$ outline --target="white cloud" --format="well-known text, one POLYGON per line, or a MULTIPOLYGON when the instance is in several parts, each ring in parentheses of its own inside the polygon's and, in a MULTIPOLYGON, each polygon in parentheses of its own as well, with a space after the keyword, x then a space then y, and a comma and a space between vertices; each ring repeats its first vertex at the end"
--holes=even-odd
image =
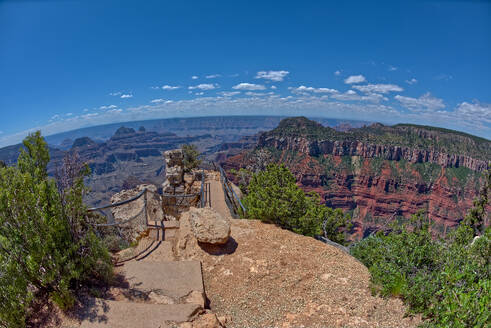
POLYGON ((113 92, 108 94, 111 96, 119 96, 123 93, 121 92, 113 92))
POLYGON ((68 115, 68 117, 73 115, 74 114, 70 112, 65 114, 67 117, 68 115))
POLYGON ((163 89, 161 90, 175 90, 180 88, 180 86, 162 85, 164 86, 160 87, 163 89))
POLYGON ((385 94, 389 92, 400 92, 404 89, 397 85, 391 84, 370 84, 366 85, 355 85, 351 87, 365 93, 381 93, 385 94))
POLYGON ((456 109, 456 113, 460 116, 462 116, 469 120, 469 121, 491 123, 491 104, 482 104, 477 101, 473 103, 463 102, 458 105, 456 109))
POLYGON ((195 95, 202 96, 200 95, 204 95, 204 92, 196 92, 195 95))
POLYGON ((220 92, 219 94, 225 97, 229 97, 240 94, 242 92, 238 91, 223 91, 225 92, 220 92))
POLYGON ((304 93, 308 92, 319 93, 339 93, 339 91, 335 89, 325 88, 319 88, 309 87, 302 85, 296 88, 290 87, 289 86, 289 91, 290 89, 292 93, 304 93))
POLYGON ((263 85, 247 83, 240 83, 232 87, 232 89, 239 90, 252 90, 250 91, 259 90, 264 90, 267 88, 263 85))
POLYGON ((283 81, 284 79, 289 73, 290 72, 282 70, 280 71, 258 71, 255 77, 257 79, 266 79, 277 82, 283 81))
POLYGON ((188 89, 191 90, 197 89, 204 90, 212 90, 217 88, 219 86, 215 84, 198 84, 200 85, 193 86, 189 86, 188 89))
POLYGON ((195 75, 190 78, 194 80, 195 80, 199 78, 199 77, 195 75))
POLYGON ((407 97, 405 96, 397 95, 393 98, 401 103, 401 105, 410 110, 415 111, 421 111, 423 110, 434 111, 445 108, 445 106, 442 99, 434 97, 428 92, 418 98, 407 97))
POLYGON ((250 96, 256 97, 259 96, 263 96, 274 95, 274 92, 270 92, 266 93, 256 92, 249 91, 245 93, 245 95, 250 96))
POLYGON ((362 83, 366 81, 366 78, 362 75, 352 75, 345 79, 344 82, 347 84, 351 84, 362 83))
POLYGON ((103 110, 117 108, 117 106, 115 105, 103 105, 105 106, 100 106, 99 109, 103 110))
POLYGON ((273 84, 270 88, 275 90, 276 89, 278 88, 274 85, 273 84))
POLYGON ((416 84, 418 81, 417 79, 413 78, 409 79, 411 80, 406 80, 405 82, 410 85, 416 84))
MULTIPOLYGON (((491 138, 491 105, 477 102, 462 102, 452 110, 443 109, 437 100, 436 102, 426 101, 426 106, 440 107, 441 109, 430 111, 403 110, 381 102, 385 97, 381 94, 360 94, 353 90, 342 93, 327 94, 310 92, 306 95, 291 94, 285 98, 265 91, 263 97, 255 94, 236 97, 221 95, 206 97, 192 97, 192 99, 170 100, 133 107, 123 110, 114 108, 108 111, 102 111, 69 117, 64 115, 55 120, 28 130, 0 135, 0 147, 18 143, 30 132, 40 129, 44 135, 48 135, 84 127, 111 123, 163 118, 250 114, 255 115, 267 114, 272 115, 297 116, 299 115, 375 121, 380 121, 384 123, 397 123, 404 122, 439 126, 461 130, 488 138, 491 138)), ((412 98, 399 96, 399 101, 414 107, 418 102, 423 103, 419 98, 412 98)))
POLYGON ((210 75, 208 75, 207 74, 206 79, 212 79, 216 78, 221 77, 221 74, 214 74, 210 75))
POLYGON ((123 94, 122 93, 121 98, 131 98, 134 96, 131 94, 123 94))
POLYGON ((387 101, 389 99, 380 94, 374 93, 373 93, 362 95, 357 94, 354 90, 349 90, 344 93, 340 93, 332 94, 330 97, 337 100, 346 101, 352 101, 369 102, 378 103, 383 100, 387 101))
POLYGON ((159 99, 154 99, 149 102, 153 103, 160 103, 165 102, 165 99, 157 98, 159 99))
POLYGON ((396 71, 398 68, 394 66, 390 65, 389 66, 388 70, 391 71, 396 71))
POLYGON ((341 75, 341 71, 339 70, 338 70, 334 72, 334 75, 339 76, 341 75))
POLYGON ((151 86, 150 89, 157 90, 161 88, 162 87, 156 86, 151 86))

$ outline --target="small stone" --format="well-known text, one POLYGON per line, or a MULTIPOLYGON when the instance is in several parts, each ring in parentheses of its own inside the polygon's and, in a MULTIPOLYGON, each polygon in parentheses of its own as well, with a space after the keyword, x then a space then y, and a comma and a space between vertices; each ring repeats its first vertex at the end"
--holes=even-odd
POLYGON ((191 291, 187 296, 183 298, 183 303, 190 304, 199 304, 204 310, 205 306, 205 296, 203 292, 197 291, 191 291))
POLYGON ((214 313, 204 313, 196 318, 193 322, 192 327, 195 328, 221 328, 222 326, 219 321, 217 317, 214 313))
POLYGON ((157 304, 175 304, 175 300, 169 296, 163 295, 158 294, 152 291, 148 296, 150 300, 157 304))

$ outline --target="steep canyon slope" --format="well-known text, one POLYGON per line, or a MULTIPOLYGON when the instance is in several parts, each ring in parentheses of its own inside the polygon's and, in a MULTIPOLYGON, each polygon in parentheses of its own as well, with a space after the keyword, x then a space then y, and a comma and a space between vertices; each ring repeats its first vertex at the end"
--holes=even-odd
POLYGON ((355 233, 360 237, 384 226, 393 220, 406 218, 420 210, 425 210, 434 223, 434 231, 444 234, 449 226, 454 226, 463 218, 479 191, 482 181, 483 173, 491 159, 491 141, 455 131, 425 126, 407 125, 386 126, 377 123, 369 126, 342 132, 321 125, 304 117, 284 119, 277 128, 260 135, 256 147, 229 158, 223 164, 226 170, 244 167, 255 170, 269 162, 285 163, 295 175, 298 183, 305 190, 319 193, 327 206, 344 209, 352 214, 355 222, 355 233))

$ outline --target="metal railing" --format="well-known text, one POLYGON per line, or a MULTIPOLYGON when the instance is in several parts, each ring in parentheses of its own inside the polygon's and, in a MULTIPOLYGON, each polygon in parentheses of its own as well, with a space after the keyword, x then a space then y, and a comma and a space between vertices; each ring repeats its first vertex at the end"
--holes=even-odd
POLYGON ((246 214, 246 209, 237 195, 231 186, 229 180, 220 164, 213 162, 213 164, 220 175, 220 179, 225 196, 226 203, 230 210, 232 215, 236 218, 246 214))
POLYGON ((144 188, 140 193, 133 197, 119 202, 106 205, 98 207, 90 208, 87 210, 90 212, 101 212, 107 219, 107 214, 102 210, 124 205, 125 205, 138 199, 144 195, 143 205, 142 209, 135 215, 128 219, 124 220, 120 222, 115 222, 113 216, 111 220, 114 221, 109 223, 95 224, 95 226, 100 227, 106 227, 122 225, 131 222, 140 216, 144 211, 145 222, 147 226, 148 224, 147 199, 147 193, 148 189, 144 188))

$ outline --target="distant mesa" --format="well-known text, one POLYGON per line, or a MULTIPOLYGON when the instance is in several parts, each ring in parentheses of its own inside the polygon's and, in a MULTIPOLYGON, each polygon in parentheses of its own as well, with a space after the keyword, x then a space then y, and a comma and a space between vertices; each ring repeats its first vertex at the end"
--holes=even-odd
POLYGON ((77 138, 73 143, 71 148, 79 148, 83 147, 96 146, 97 144, 97 143, 88 137, 80 137, 82 138, 77 138))
POLYGON ((136 131, 132 128, 127 128, 123 126, 122 126, 115 132, 114 136, 120 136, 128 134, 134 134, 135 132, 136 131))

